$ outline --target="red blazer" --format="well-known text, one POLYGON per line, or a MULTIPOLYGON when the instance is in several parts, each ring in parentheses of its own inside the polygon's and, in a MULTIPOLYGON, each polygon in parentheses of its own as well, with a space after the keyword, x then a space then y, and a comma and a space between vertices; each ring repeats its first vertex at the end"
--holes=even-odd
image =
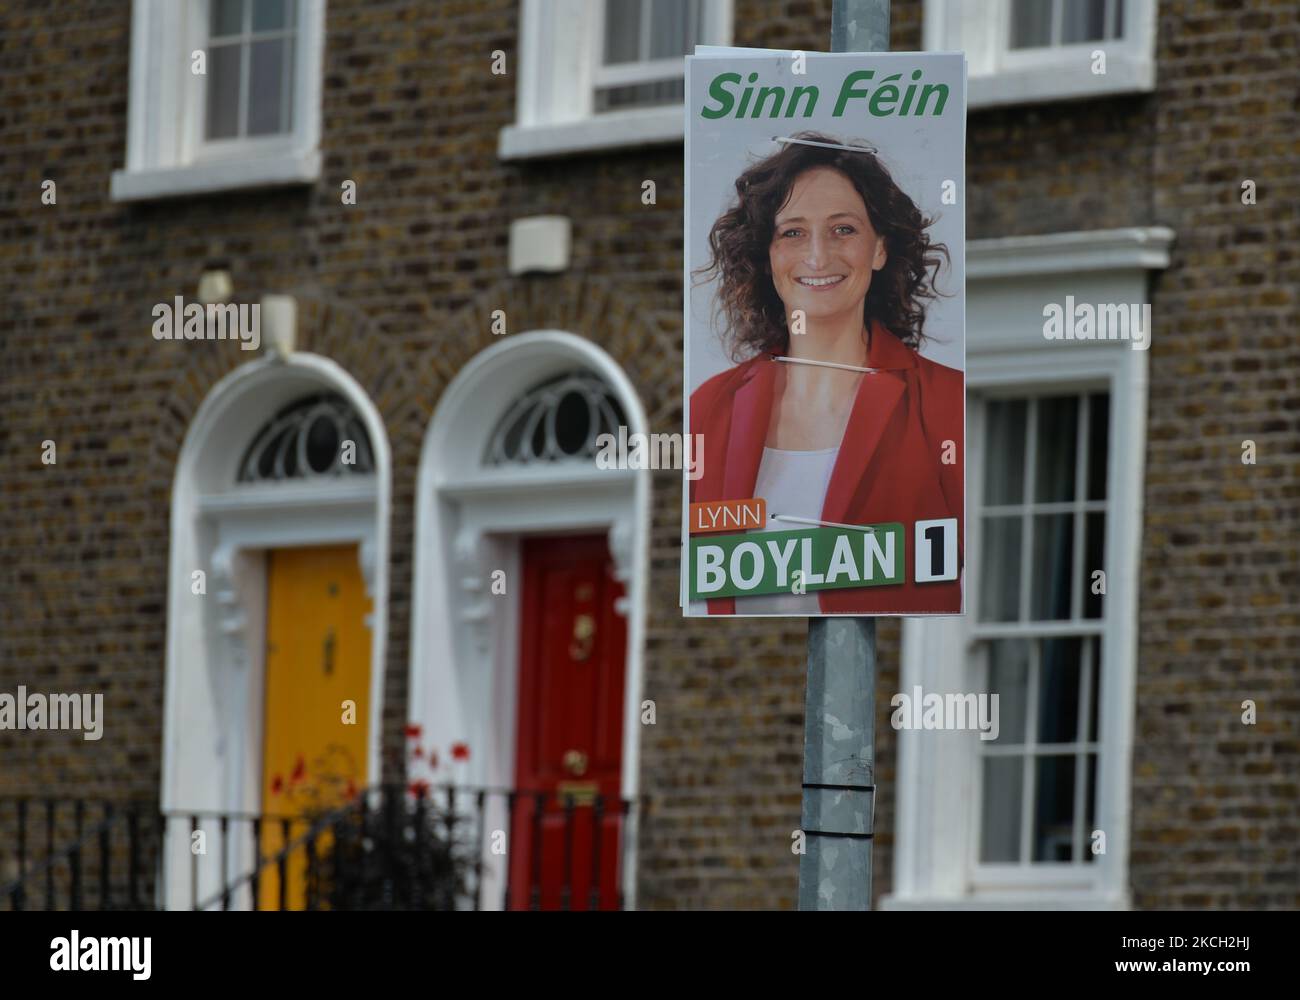
MULTIPOLYGON (((906 534, 906 582, 901 585, 817 591, 822 613, 857 614, 962 613, 961 581, 914 583, 914 521, 956 516, 959 529, 959 558, 964 563, 964 373, 921 357, 877 322, 872 328, 868 366, 888 370, 862 376, 823 503, 821 520, 849 524, 903 522, 906 534), (956 462, 948 465, 941 461, 945 440, 955 442, 956 462)), ((692 502, 753 498, 769 422, 778 363, 765 354, 710 378, 690 396, 690 433, 703 435, 702 476, 690 484, 692 502)), ((735 614, 735 598, 708 599, 709 614, 735 614)))

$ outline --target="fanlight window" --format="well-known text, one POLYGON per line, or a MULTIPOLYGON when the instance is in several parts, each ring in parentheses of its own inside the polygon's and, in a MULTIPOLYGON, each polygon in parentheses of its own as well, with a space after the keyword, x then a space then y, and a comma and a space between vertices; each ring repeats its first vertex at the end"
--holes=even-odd
POLYGON ((602 380, 590 372, 571 372, 537 385, 515 402, 499 423, 491 436, 484 460, 488 466, 562 461, 572 459, 593 459, 596 454, 598 436, 605 433, 615 434, 626 421, 619 403, 602 380))
POLYGON ((374 460, 370 441, 361 419, 340 395, 329 393, 303 398, 282 409, 259 431, 240 463, 238 482, 263 482, 373 474, 374 460))

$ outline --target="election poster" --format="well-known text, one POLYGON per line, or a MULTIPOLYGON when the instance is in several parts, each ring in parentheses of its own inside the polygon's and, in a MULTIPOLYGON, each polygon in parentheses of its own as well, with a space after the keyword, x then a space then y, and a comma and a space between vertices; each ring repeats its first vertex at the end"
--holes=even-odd
POLYGON ((684 477, 681 602, 686 616, 956 615, 964 612, 965 520, 964 140, 966 67, 961 53, 840 53, 702 49, 686 60, 684 425, 695 459, 684 477))

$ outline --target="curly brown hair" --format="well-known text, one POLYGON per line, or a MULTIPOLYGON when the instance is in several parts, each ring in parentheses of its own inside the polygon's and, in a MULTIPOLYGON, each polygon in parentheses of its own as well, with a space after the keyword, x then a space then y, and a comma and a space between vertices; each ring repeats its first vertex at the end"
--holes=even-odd
POLYGON ((851 151, 834 137, 808 131, 799 133, 779 151, 752 165, 736 181, 736 203, 716 220, 709 234, 710 262, 695 272, 703 279, 720 278, 716 306, 725 316, 732 360, 785 349, 788 336, 784 306, 772 281, 769 253, 776 215, 788 198, 796 179, 810 168, 830 167, 843 173, 862 197, 872 226, 885 243, 888 260, 872 279, 864 304, 864 323, 879 320, 887 329, 914 350, 924 338, 925 300, 938 297, 933 284, 942 263, 950 260, 946 245, 932 241, 926 231, 936 219, 924 217, 914 202, 899 188, 873 148, 857 142, 851 151))

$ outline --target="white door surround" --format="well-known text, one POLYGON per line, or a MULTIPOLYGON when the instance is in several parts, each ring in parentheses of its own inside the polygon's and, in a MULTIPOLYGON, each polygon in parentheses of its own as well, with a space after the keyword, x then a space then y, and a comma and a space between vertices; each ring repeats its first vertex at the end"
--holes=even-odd
MULTIPOLYGON (((590 459, 488 466, 484 460, 493 431, 514 402, 546 379, 579 369, 599 376, 620 404, 630 433, 647 432, 647 420, 636 392, 620 366, 605 351, 588 340, 566 332, 545 330, 511 335, 471 359, 442 394, 422 447, 417 489, 409 721, 420 726, 422 743, 445 758, 451 744, 466 743, 471 755, 437 780, 501 788, 513 788, 521 574, 519 539, 526 535, 606 531, 617 574, 627 591, 619 610, 628 617, 621 794, 634 799, 639 789, 639 753, 651 482, 644 471, 599 470, 590 459), (497 570, 504 572, 505 594, 493 593, 492 583, 497 570)), ((484 852, 483 906, 501 906, 505 872, 501 857, 484 852)), ((622 873, 626 906, 635 905, 635 819, 625 828, 622 873)), ((493 795, 498 812, 486 815, 486 829, 508 829, 503 802, 493 795)))
MULTIPOLYGON (((255 813, 261 810, 261 757, 266 585, 265 552, 275 548, 356 542, 367 592, 371 599, 371 678, 367 770, 373 781, 379 776, 386 617, 391 460, 386 430, 378 411, 358 383, 335 362, 317 355, 296 352, 284 359, 264 358, 240 366, 213 386, 189 426, 178 460, 172 492, 161 800, 163 810, 255 813), (365 426, 374 458, 373 475, 260 483, 237 483, 238 463, 259 430, 282 408, 303 396, 329 391, 343 397, 365 426), (205 573, 206 593, 194 594, 196 570, 205 573)), ((175 829, 167 846, 168 873, 163 901, 169 907, 190 905, 189 831, 175 829)), ((199 897, 220 889, 220 834, 202 824, 209 849, 199 865, 199 897)), ((246 872, 251 859, 249 830, 233 822, 226 856, 230 874, 246 872)))

